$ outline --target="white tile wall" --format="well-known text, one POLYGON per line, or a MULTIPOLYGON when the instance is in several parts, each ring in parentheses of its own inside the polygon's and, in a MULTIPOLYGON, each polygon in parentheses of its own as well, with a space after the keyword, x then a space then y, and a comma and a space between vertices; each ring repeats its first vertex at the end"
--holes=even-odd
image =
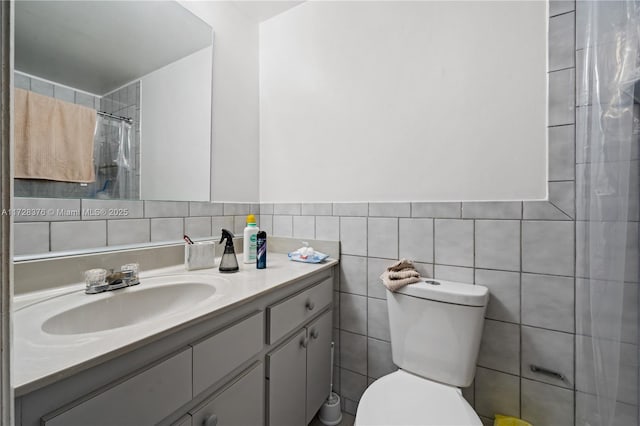
POLYGON ((520 377, 480 367, 476 370, 475 385, 475 408, 478 414, 492 419, 496 413, 518 417, 520 416, 520 377))
POLYGON ((85 221, 63 222, 51 222, 51 251, 61 251, 79 249, 103 247, 107 245, 107 230, 106 221, 85 221))
POLYGON ((367 257, 343 255, 340 260, 340 291, 346 293, 357 294, 367 296, 367 257))
POLYGON ((515 323, 520 323, 520 303, 521 297, 520 272, 498 271, 494 270, 476 269, 475 274, 475 283, 481 285, 485 286, 489 289, 490 297, 486 313, 486 318, 515 323))
POLYGON ((315 216, 293 216, 293 237, 298 238, 305 239, 303 238, 311 239, 315 239, 315 216))
POLYGON ((484 328, 478 361, 478 365, 511 374, 518 375, 520 370, 520 329, 519 325, 510 323, 486 319, 484 324, 484 328))
POLYGON ((474 221, 469 220, 435 219, 435 263, 437 264, 474 267, 474 240, 473 236, 474 230, 474 221))
POLYGON ((184 219, 185 234, 186 234, 191 238, 204 238, 212 236, 212 222, 211 217, 188 217, 184 219))
POLYGON ((574 322, 574 278, 522 273, 522 323, 528 325, 573 333, 575 329, 574 322))
POLYGON ((374 257, 391 258, 398 258, 398 218, 368 218, 368 235, 367 239, 368 245, 368 249, 367 254, 374 257))
POLYGON ((18 254, 34 254, 45 253, 49 251, 50 236, 49 231, 50 226, 48 222, 43 222, 41 223, 15 223, 13 228, 14 236, 14 251, 18 254))
POLYGON ((409 219, 401 218, 399 221, 399 258, 404 258, 419 262, 425 262, 434 263, 433 253, 434 241, 433 237, 434 223, 433 219, 424 219, 420 218, 414 219, 409 219))
POLYGON ((359 217, 340 217, 340 231, 341 253, 348 254, 366 256, 367 254, 367 218, 359 217))
POLYGON ((129 219, 125 220, 111 220, 107 221, 107 228, 108 232, 107 237, 109 245, 116 245, 142 243, 150 242, 150 237, 151 233, 150 222, 148 219, 129 219))
POLYGON ((570 425, 574 423, 574 392, 569 390, 530 380, 522 379, 522 418, 535 425, 570 425))
POLYGON ((534 380, 572 389, 574 382, 574 335, 570 333, 565 333, 526 326, 522 326, 521 330, 522 334, 522 376, 534 380), (560 373, 565 377, 565 381, 536 372, 531 371, 531 365, 543 367, 560 373))
POLYGON ((175 241, 183 239, 184 231, 184 222, 183 218, 153 218, 151 221, 151 242, 162 241, 175 241))
POLYGON ((505 270, 520 271, 520 221, 510 220, 477 220, 475 228, 475 266, 481 268, 505 270))

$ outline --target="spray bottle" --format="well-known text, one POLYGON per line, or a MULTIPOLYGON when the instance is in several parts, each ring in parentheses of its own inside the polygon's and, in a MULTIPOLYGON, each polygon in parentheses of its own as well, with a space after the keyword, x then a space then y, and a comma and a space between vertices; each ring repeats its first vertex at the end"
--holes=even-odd
POLYGON ((220 242, 221 244, 226 239, 226 243, 224 251, 219 267, 219 271, 225 273, 237 272, 239 269, 235 252, 233 241, 234 235, 229 231, 225 229, 222 229, 222 234, 220 242))

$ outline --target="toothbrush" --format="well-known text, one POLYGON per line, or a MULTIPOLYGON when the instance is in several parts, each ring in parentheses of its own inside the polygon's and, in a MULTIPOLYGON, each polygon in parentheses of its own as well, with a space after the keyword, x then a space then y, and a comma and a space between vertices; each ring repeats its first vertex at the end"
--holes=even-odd
POLYGON ((187 244, 194 244, 194 243, 190 238, 190 237, 185 234, 183 237, 183 238, 187 244))

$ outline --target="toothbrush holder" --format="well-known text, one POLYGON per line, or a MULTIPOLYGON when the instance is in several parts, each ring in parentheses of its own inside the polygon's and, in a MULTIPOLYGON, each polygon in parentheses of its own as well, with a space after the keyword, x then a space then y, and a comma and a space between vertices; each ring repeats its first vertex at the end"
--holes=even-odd
POLYGON ((211 268, 215 267, 215 241, 204 241, 185 245, 185 269, 189 271, 194 270, 211 268))

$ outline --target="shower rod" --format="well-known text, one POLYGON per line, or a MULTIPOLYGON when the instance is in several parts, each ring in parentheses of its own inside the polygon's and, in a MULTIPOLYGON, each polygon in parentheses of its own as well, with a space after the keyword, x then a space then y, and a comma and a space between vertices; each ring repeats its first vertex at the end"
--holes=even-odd
POLYGON ((126 122, 130 124, 134 123, 132 118, 120 116, 106 112, 101 111, 97 111, 97 114, 102 116, 119 120, 126 122))

